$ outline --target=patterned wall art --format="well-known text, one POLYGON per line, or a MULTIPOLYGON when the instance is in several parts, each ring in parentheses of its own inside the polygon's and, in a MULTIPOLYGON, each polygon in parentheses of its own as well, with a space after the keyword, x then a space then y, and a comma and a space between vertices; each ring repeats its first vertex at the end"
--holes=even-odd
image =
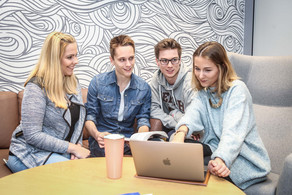
POLYGON ((154 53, 154 45, 159 41, 168 37, 175 38, 183 47, 182 62, 188 66, 192 65, 192 54, 199 45, 207 41, 218 41, 229 51, 243 53, 244 43, 245 0, 129 0, 125 1, 111 0, 41 0, 37 1, 31 0, 0 0, 0 91, 12 91, 17 92, 23 89, 23 85, 25 81, 37 62, 44 39, 51 31, 60 31, 71 34, 77 39, 79 58, 79 63, 75 69, 75 73, 79 79, 82 87, 88 87, 90 81, 93 76, 113 69, 109 59, 109 42, 115 35, 126 34, 132 37, 136 45, 136 62, 134 73, 140 76, 148 82, 157 69, 154 53))

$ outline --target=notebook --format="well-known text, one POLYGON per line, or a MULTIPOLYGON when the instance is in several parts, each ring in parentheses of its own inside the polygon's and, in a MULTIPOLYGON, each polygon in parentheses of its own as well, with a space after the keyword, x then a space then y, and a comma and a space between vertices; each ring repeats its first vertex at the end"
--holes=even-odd
POLYGON ((166 179, 189 182, 207 182, 206 179, 207 175, 204 169, 203 148, 201 144, 191 143, 176 143, 153 141, 142 141, 130 140, 130 146, 135 166, 136 172, 138 177, 144 177, 166 179))

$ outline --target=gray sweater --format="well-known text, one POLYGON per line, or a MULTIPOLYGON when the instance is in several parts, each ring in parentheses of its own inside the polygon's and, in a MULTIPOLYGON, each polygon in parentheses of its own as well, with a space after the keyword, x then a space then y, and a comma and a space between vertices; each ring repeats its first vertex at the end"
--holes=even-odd
MULTIPOLYGON (((26 85, 22 102, 21 117, 20 125, 16 128, 12 135, 10 150, 16 156, 29 168, 35 167, 44 164, 52 152, 59 153, 68 156, 67 150, 69 146, 69 142, 64 140, 69 133, 71 121, 70 109, 63 109, 55 107, 55 104, 48 99, 44 91, 36 84, 31 82, 26 85), (16 136, 22 131, 24 133, 19 136, 16 136)), ((78 95, 68 95, 67 97, 73 102, 80 105, 80 115, 79 119, 75 125, 75 129, 70 142, 82 144, 82 130, 84 125, 86 112, 82 99, 81 90, 80 86, 78 84, 78 95)))
POLYGON ((201 141, 204 143, 209 145, 213 153, 211 157, 213 159, 219 157, 224 160, 225 164, 231 170, 230 177, 235 184, 242 189, 244 189, 253 184, 266 179, 266 175, 270 172, 271 169, 269 156, 257 131, 252 104, 252 98, 246 86, 242 81, 236 80, 231 88, 222 94, 223 102, 219 108, 215 109, 210 106, 209 101, 210 97, 215 104, 215 99, 218 103, 218 98, 208 90, 209 91, 200 90, 197 97, 193 99, 184 116, 180 121, 176 128, 184 124, 189 128, 189 132, 187 136, 189 136, 194 132, 204 130, 205 134, 201 141))
POLYGON ((191 68, 188 68, 181 64, 178 76, 174 84, 175 85, 170 85, 160 70, 159 70, 154 74, 150 84, 152 94, 151 103, 151 118, 159 119, 165 127, 170 129, 174 129, 177 123, 184 114, 186 108, 191 102, 194 92, 191 87, 191 83, 192 75, 191 68))

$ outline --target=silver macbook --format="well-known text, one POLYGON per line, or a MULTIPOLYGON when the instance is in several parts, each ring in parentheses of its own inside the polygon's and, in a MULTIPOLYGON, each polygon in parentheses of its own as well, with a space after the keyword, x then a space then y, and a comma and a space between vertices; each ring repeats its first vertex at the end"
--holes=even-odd
POLYGON ((137 141, 133 140, 129 142, 136 170, 138 176, 150 177, 170 179, 180 180, 195 181, 204 181, 205 177, 204 168, 203 152, 203 148, 201 144, 191 143, 176 143, 153 141, 137 141))

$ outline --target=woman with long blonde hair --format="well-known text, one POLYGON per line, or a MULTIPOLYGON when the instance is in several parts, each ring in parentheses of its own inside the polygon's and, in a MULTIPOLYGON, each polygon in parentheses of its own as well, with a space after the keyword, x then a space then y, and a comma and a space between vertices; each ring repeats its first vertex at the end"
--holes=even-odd
POLYGON ((59 32, 52 32, 47 37, 43 45, 40 56, 35 68, 26 81, 24 85, 25 86, 21 113, 22 113, 20 125, 17 127, 12 136, 8 161, 7 164, 13 173, 29 168, 51 163, 88 157, 90 151, 82 147, 82 131, 85 121, 86 111, 82 101, 81 88, 73 71, 78 62, 77 55, 77 43, 73 36, 59 32))
POLYGON ((200 141, 209 146, 212 152, 211 159, 208 164, 209 171, 213 174, 227 179, 232 182, 240 188, 245 189, 251 185, 265 180, 267 175, 271 169, 269 156, 257 131, 252 104, 252 98, 247 87, 243 82, 239 80, 229 60, 226 52, 223 46, 216 42, 208 42, 199 46, 193 54, 193 79, 192 83, 198 92, 197 96, 193 99, 191 105, 188 107, 184 116, 179 122, 176 127, 176 132, 172 142, 183 142, 185 138, 193 137, 195 140, 200 139, 200 141), (204 131, 203 137, 197 135, 198 133, 204 131))

